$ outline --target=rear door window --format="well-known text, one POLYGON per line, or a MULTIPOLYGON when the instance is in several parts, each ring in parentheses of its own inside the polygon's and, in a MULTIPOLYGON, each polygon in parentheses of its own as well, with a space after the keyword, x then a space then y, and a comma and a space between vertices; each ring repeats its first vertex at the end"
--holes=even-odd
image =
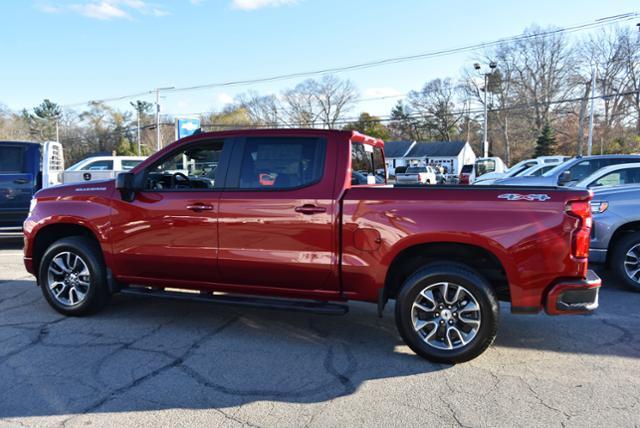
POLYGON ((589 187, 612 186, 622 185, 627 184, 636 184, 640 183, 640 168, 626 168, 628 169, 617 170, 605 175, 593 182, 589 184, 589 187))
POLYGON ((352 184, 381 184, 386 181, 385 172, 384 156, 381 148, 375 147, 357 142, 351 142, 351 155, 352 177, 352 184), (373 176, 364 183, 361 177, 368 177, 373 176))
POLYGON ((122 160, 121 162, 121 166, 123 171, 128 171, 132 169, 142 162, 141 160, 122 160))
POLYGON ((95 171, 109 170, 113 170, 113 160, 100 160, 98 161, 92 162, 87 165, 82 169, 84 170, 95 171))
POLYGON ((240 167, 239 188, 259 190, 263 189, 282 190, 304 187, 319 182, 322 176, 324 166, 325 148, 324 141, 314 138, 280 137, 270 137, 266 138, 247 138, 245 145, 240 167))
POLYGON ((22 173, 24 169, 24 148, 18 147, 4 146, 6 147, 0 147, 0 173, 22 173))

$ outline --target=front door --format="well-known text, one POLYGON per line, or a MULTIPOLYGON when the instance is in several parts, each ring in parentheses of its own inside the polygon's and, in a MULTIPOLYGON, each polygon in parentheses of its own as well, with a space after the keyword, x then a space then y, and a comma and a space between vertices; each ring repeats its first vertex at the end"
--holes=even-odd
POLYGON ((224 283, 242 286, 325 292, 338 291, 337 270, 337 223, 338 207, 332 198, 334 179, 323 177, 325 170, 326 140, 316 138, 278 137, 257 137, 244 140, 234 152, 227 178, 227 187, 221 197, 219 208, 219 265, 221 278, 224 283))
POLYGON ((217 222, 220 193, 220 180, 225 167, 222 161, 223 141, 206 141, 191 143, 172 152, 138 174, 144 174, 144 190, 137 193, 134 202, 118 201, 114 204, 112 236, 115 272, 118 277, 126 277, 130 281, 140 278, 166 281, 167 285, 192 285, 196 283, 212 283, 218 281, 217 254, 218 241, 217 222))

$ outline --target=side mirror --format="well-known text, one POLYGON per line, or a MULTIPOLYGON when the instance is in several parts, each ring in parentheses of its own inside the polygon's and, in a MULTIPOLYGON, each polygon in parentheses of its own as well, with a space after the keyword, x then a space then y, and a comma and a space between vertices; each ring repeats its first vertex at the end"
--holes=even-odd
POLYGON ((559 178, 558 183, 560 185, 564 185, 572 181, 571 178, 571 171, 569 170, 565 170, 561 175, 559 178))
POLYGON ((135 196, 134 181, 134 174, 130 172, 122 172, 117 175, 116 180, 116 188, 120 193, 123 200, 129 202, 133 201, 135 196))

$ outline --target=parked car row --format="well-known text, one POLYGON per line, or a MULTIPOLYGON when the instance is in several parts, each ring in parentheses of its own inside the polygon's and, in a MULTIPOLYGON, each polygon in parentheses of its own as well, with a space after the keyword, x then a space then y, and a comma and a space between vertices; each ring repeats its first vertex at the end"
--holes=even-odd
MULTIPOLYGON (((614 272, 621 282, 640 292, 640 155, 597 155, 573 158, 557 157, 544 157, 536 159, 528 159, 517 164, 504 173, 487 173, 475 179, 473 185, 494 185, 526 187, 570 187, 594 190, 594 198, 591 204, 593 220, 589 258, 591 262, 604 264, 614 272)), ((472 165, 467 165, 466 173, 471 176, 472 165)))

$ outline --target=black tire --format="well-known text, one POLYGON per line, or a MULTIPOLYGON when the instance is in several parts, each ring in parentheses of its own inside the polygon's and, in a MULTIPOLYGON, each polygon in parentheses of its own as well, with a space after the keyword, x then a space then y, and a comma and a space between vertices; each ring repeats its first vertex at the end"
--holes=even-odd
POLYGON ((95 313, 104 307, 110 299, 110 293, 107 280, 106 267, 102 257, 101 250, 96 242, 86 237, 74 236, 58 240, 49 246, 42 257, 39 268, 38 282, 44 296, 51 307, 60 313, 69 316, 80 316, 95 313), (82 260, 90 273, 88 290, 86 292, 86 297, 77 303, 63 304, 54 296, 54 292, 49 286, 49 268, 53 259, 65 252, 71 253, 82 260))
POLYGON ((631 290, 640 291, 640 281, 635 281, 631 278, 630 278, 625 269, 625 262, 627 259, 627 253, 634 247, 640 244, 640 232, 633 232, 624 236, 617 241, 612 251, 609 261, 611 269, 614 271, 616 277, 631 290))
POLYGON ((496 336, 499 317, 499 304, 493 289, 486 279, 474 270, 462 264, 437 262, 425 266, 414 272, 403 284, 396 298, 395 317, 398 330, 404 341, 415 353, 432 362, 452 364, 468 361, 476 357, 486 350, 492 343, 496 336), (426 343, 422 336, 414 329, 412 318, 413 304, 419 293, 429 286, 441 282, 445 282, 459 285, 465 288, 477 302, 480 309, 479 319, 480 324, 473 339, 456 349, 449 349, 443 350, 426 343))

